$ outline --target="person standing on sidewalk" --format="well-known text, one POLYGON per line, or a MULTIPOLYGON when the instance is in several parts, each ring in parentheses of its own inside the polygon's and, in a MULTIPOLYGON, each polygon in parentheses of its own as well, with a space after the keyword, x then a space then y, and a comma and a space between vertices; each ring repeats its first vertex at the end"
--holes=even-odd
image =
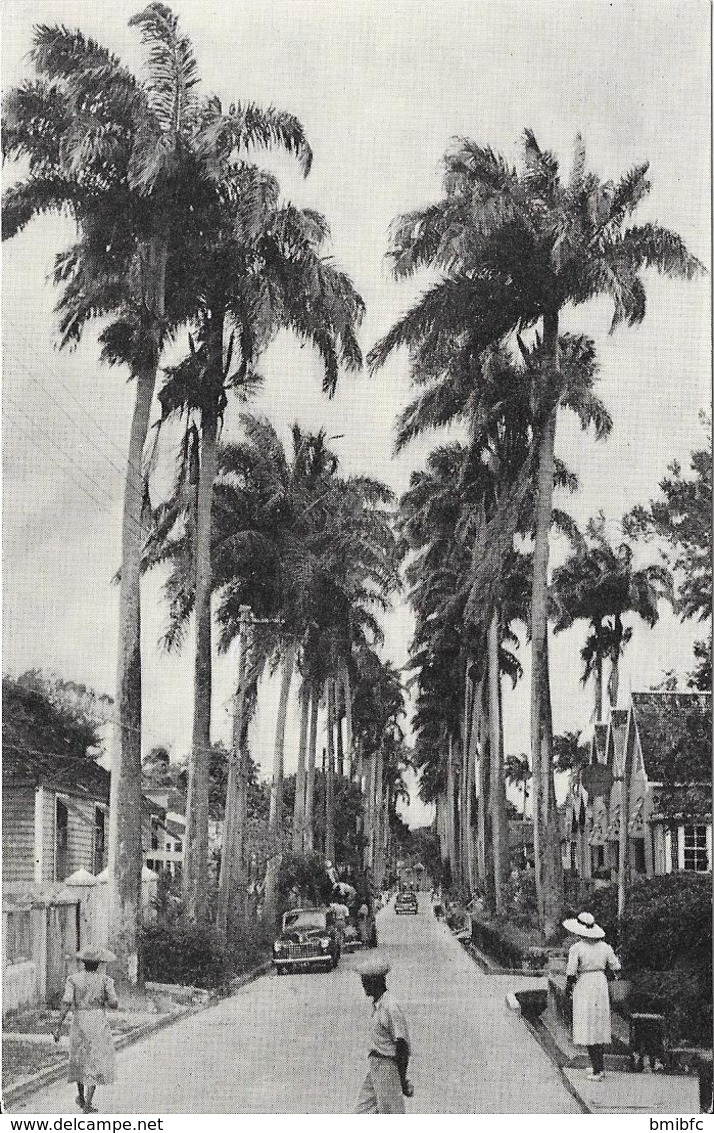
POLYGON ((587 1047, 592 1068, 587 1077, 590 1081, 601 1082, 604 1078, 604 1048, 611 1043, 610 1005, 607 972, 615 973, 620 971, 621 965, 611 946, 604 941, 605 933, 590 913, 582 912, 575 918, 566 919, 563 924, 566 930, 579 938, 569 949, 566 971, 566 994, 572 997, 573 1043, 587 1047))
POLYGON ((366 996, 374 1000, 369 1030, 368 1071, 358 1096, 355 1112, 359 1114, 405 1114, 404 1096, 413 1097, 413 1088, 406 1076, 410 1054, 408 1026, 403 1011, 386 987, 386 975, 390 969, 389 962, 382 956, 374 955, 360 962, 358 969, 366 996))
POLYGON ((97 1112, 93 1105, 96 1086, 114 1083, 115 1073, 115 1053, 112 1035, 105 1014, 105 1007, 117 1009, 118 1003, 113 981, 106 973, 98 971, 100 963, 111 963, 117 958, 107 950, 88 945, 75 955, 84 964, 84 970, 68 976, 62 1000, 60 1015, 54 1035, 55 1042, 59 1042, 61 1026, 69 1010, 73 1012, 70 1036, 68 1080, 77 1082, 78 1091, 76 1103, 85 1113, 97 1112))

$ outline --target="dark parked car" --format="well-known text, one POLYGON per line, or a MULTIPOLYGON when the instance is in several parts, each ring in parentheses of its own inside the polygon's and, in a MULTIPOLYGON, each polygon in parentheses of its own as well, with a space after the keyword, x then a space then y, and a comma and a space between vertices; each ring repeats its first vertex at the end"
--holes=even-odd
POLYGON ((415 892, 403 892, 398 894, 395 900, 395 914, 418 914, 418 900, 415 892))
POLYGON ((337 966, 340 958, 340 948, 334 914, 329 909, 319 908, 291 909, 283 915, 282 931, 274 943, 272 961, 278 973, 317 968, 328 970, 337 966))

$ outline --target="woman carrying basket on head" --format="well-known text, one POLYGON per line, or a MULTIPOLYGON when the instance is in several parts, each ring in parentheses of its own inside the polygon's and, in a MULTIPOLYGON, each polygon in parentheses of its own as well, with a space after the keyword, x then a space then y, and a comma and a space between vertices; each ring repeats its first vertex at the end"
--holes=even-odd
POLYGON ((86 1113, 98 1112, 92 1105, 96 1086, 114 1083, 115 1073, 115 1055, 113 1039, 105 1014, 105 1007, 117 1008, 118 1004, 113 981, 106 973, 98 970, 100 964, 114 961, 117 957, 107 950, 86 945, 76 956, 84 964, 84 970, 72 974, 67 978, 59 1020, 54 1034, 55 1042, 59 1041, 62 1023, 70 1010, 74 1013, 69 1035, 70 1041, 68 1080, 77 1082, 78 1092, 75 1103, 86 1113))
POLYGON ((607 973, 619 972, 621 965, 611 946, 604 941, 605 933, 590 913, 583 912, 576 918, 566 919, 563 924, 567 931, 579 938, 569 949, 566 973, 566 993, 572 996, 573 1043, 587 1047, 592 1067, 587 1079, 599 1082, 604 1079, 604 1047, 611 1042, 610 1006, 607 973))

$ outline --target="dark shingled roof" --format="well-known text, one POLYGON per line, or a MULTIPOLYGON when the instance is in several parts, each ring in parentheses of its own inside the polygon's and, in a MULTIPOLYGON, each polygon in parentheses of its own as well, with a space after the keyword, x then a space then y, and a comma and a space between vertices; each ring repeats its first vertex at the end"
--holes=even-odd
POLYGON ((654 788, 650 821, 682 819, 689 822, 711 820, 712 812, 712 799, 710 787, 701 785, 681 785, 654 788))
POLYGON ((27 753, 10 746, 3 751, 2 770, 2 782, 4 791, 14 786, 29 785, 35 786, 46 785, 65 792, 84 795, 96 801, 109 803, 110 773, 90 758, 81 758, 63 755, 27 753))
POLYGON ((646 774, 650 782, 664 782, 669 784, 712 783, 712 717, 711 694, 696 692, 647 692, 632 694, 633 711, 641 746, 646 774))

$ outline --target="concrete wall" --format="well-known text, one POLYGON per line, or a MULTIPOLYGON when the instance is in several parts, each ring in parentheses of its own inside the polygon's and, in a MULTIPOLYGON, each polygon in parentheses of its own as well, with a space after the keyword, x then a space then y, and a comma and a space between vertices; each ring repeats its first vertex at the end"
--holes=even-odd
POLYGON ((34 961, 29 960, 3 968, 2 979, 2 1009, 3 1015, 9 1012, 14 1012, 30 1008, 37 1002, 37 971, 34 961))

